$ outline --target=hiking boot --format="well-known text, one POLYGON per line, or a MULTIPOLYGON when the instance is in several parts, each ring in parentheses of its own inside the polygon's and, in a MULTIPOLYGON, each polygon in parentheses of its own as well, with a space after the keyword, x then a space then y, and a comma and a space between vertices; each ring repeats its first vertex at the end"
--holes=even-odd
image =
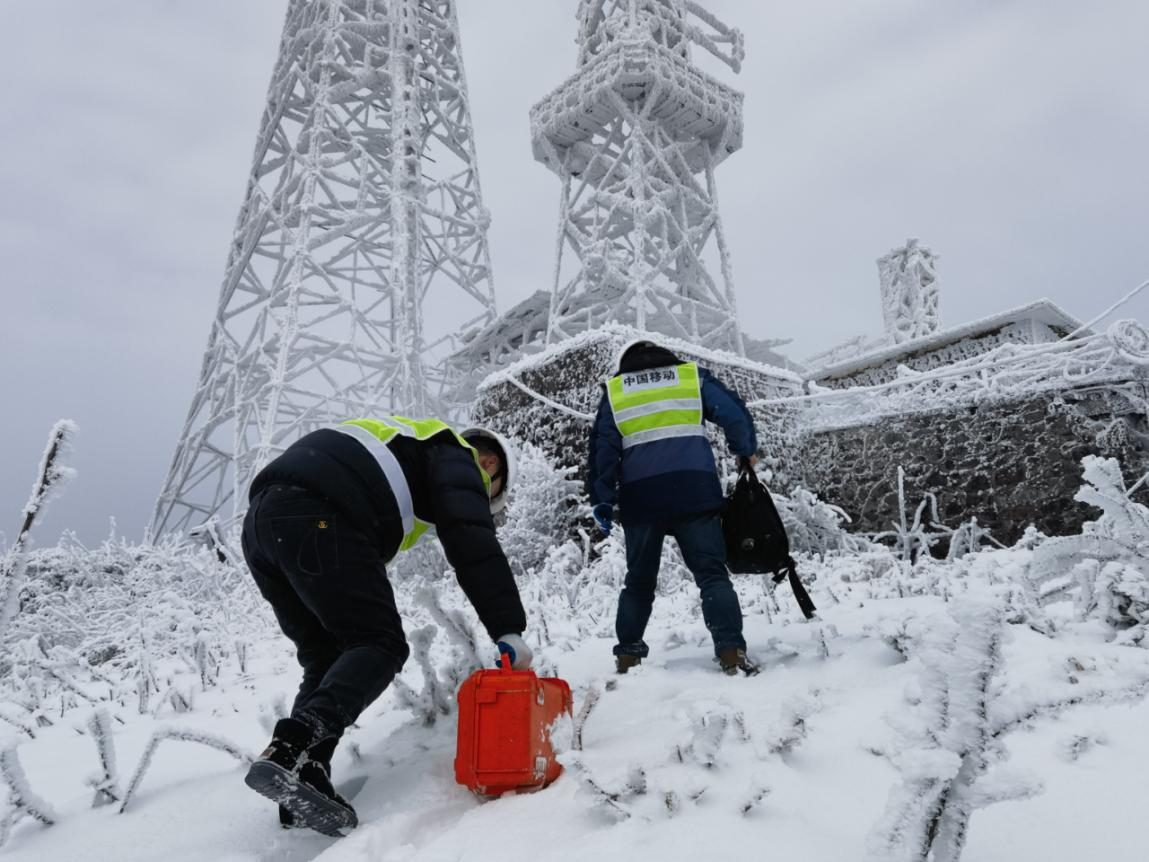
POLYGON ((616 670, 618 674, 626 674, 632 668, 641 664, 642 660, 642 656, 628 655, 624 654, 616 656, 616 670))
MULTIPOLYGON (((298 768, 299 780, 321 790, 326 786, 331 787, 331 762, 339 737, 330 736, 313 745, 307 750, 306 757, 298 768)), ((302 827, 291 810, 279 804, 279 822, 284 829, 302 827)), ((348 808, 352 807, 336 793, 332 786, 330 795, 341 800, 348 808)))
POLYGON ((274 728, 272 740, 264 751, 257 758, 256 763, 265 763, 272 764, 280 770, 293 773, 297 771, 306 754, 309 747, 314 743, 316 732, 311 726, 296 719, 285 718, 278 721, 274 728))
POLYGON ((753 676, 760 673, 760 668, 752 661, 748 657, 744 649, 734 648, 729 648, 721 651, 718 656, 719 663, 723 672, 731 676, 737 675, 740 670, 747 676, 753 676))
POLYGON ((281 824, 306 827, 333 837, 342 836, 358 823, 354 809, 335 791, 330 779, 330 759, 336 740, 333 736, 314 743, 315 730, 301 721, 288 718, 277 722, 271 743, 249 769, 244 781, 252 789, 281 806, 281 824), (326 756, 327 762, 311 758, 308 751, 315 750, 319 758, 326 756))

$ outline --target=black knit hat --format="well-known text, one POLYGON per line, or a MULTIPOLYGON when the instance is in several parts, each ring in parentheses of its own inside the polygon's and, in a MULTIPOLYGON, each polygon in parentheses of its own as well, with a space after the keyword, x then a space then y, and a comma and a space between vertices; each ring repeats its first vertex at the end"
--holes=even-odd
POLYGON ((682 364, 682 360, 669 350, 650 341, 644 340, 633 343, 625 349, 620 358, 617 374, 629 373, 644 370, 682 364))

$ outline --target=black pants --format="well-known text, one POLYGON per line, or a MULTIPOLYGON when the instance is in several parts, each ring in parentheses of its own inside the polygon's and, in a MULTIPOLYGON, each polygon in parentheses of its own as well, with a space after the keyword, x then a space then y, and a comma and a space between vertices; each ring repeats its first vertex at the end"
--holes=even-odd
POLYGON ((321 735, 339 735, 386 689, 410 653, 379 548, 328 501, 306 490, 286 485, 270 485, 254 496, 244 522, 242 538, 244 556, 260 591, 271 605, 282 631, 295 644, 304 675, 292 709, 292 716, 317 728, 321 735))

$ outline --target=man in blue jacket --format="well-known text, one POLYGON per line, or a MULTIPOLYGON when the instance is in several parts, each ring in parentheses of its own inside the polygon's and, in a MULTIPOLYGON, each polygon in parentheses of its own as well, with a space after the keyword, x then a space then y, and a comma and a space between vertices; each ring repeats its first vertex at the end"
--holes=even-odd
POLYGON ((629 345, 621 355, 618 373, 607 382, 590 437, 587 488, 596 522, 605 535, 611 532, 616 505, 624 531, 628 568, 616 616, 616 670, 622 674, 641 662, 650 650, 643 637, 652 609, 664 538, 674 537, 701 593, 702 613, 723 672, 756 674, 759 670, 747 657, 739 602, 729 578, 720 514, 724 501, 711 445, 705 433, 704 419, 721 426, 734 455, 756 462, 757 441, 752 418, 743 401, 706 371, 647 340, 629 345))

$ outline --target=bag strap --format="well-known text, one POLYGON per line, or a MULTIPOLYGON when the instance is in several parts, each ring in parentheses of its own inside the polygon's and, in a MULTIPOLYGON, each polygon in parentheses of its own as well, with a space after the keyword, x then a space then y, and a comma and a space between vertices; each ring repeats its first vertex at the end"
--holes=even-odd
POLYGON ((788 559, 787 566, 773 576, 774 584, 779 584, 783 580, 788 578, 790 586, 797 602, 804 616, 808 620, 813 618, 817 609, 797 574, 795 562, 791 555, 788 559))

